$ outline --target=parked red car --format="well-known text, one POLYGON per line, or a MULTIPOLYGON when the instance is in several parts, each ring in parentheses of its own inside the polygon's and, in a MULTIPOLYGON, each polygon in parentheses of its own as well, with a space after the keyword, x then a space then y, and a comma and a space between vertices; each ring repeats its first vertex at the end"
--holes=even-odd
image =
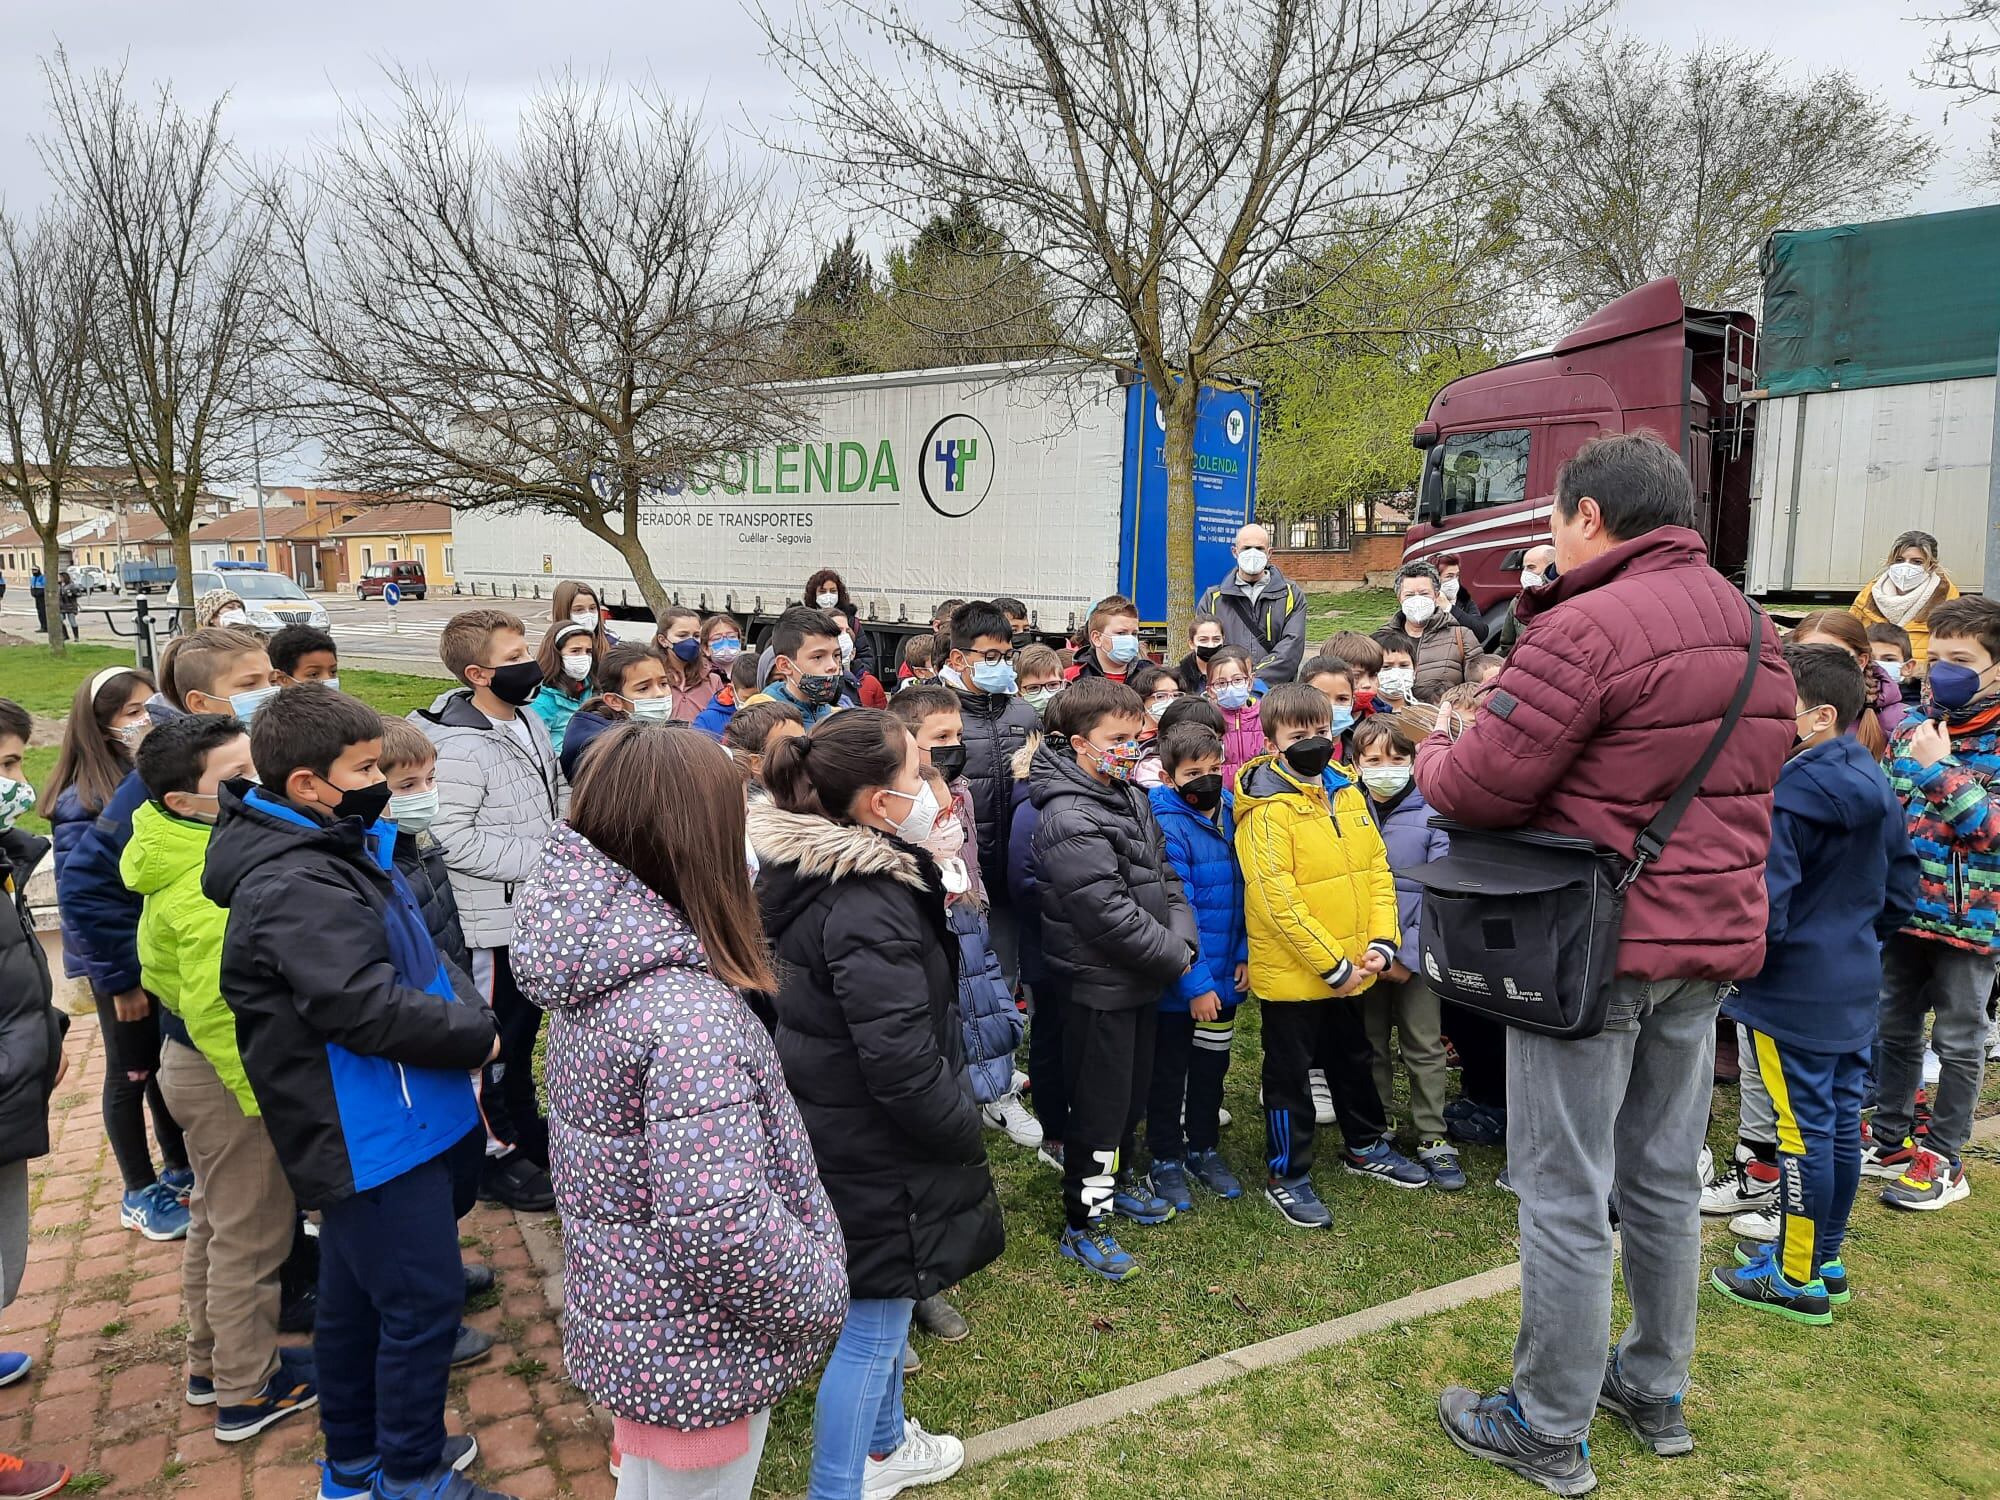
POLYGON ((414 560, 400 560, 369 565, 358 582, 358 597, 363 599, 383 597, 386 586, 392 582, 396 584, 403 599, 423 600, 427 593, 427 582, 422 564, 414 560))

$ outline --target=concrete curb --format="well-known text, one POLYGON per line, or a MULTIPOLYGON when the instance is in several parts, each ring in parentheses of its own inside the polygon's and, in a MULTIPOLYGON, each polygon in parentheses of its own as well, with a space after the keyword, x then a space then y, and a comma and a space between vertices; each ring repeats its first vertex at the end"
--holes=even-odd
POLYGON ((1238 1349, 975 1436, 965 1442, 968 1467, 1094 1429, 1256 1371, 1294 1362, 1311 1354, 1384 1329, 1519 1288, 1521 1266, 1516 1262, 1238 1349))
POLYGON ((563 1274, 563 1255, 557 1220, 553 1213, 531 1214, 516 1210, 514 1217, 533 1267, 540 1280, 544 1297, 559 1325, 565 1305, 563 1274))

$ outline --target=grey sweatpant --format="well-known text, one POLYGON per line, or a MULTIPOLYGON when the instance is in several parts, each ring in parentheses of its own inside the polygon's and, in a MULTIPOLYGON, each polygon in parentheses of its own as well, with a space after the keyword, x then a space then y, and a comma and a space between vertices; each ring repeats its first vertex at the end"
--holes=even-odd
POLYGON ((28 1161, 20 1160, 0 1165, 0 1310, 4 1310, 16 1297, 24 1274, 29 1238, 29 1194, 28 1161))
POLYGON ((1702 1260, 1698 1155, 1707 1126, 1720 984, 1704 980, 1647 980, 1614 980, 1606 1029, 1590 1039, 1563 1041, 1517 1029, 1508 1031, 1510 1181, 1518 1193, 1523 1312, 1514 1355, 1514 1389, 1529 1429, 1549 1441, 1568 1443, 1587 1436, 1606 1365, 1612 1301, 1613 1250, 1607 1203, 1615 1189, 1621 1222, 1623 1271, 1633 1317, 1617 1348, 1622 1377, 1639 1395, 1668 1400, 1684 1390, 1694 1345, 1702 1260))

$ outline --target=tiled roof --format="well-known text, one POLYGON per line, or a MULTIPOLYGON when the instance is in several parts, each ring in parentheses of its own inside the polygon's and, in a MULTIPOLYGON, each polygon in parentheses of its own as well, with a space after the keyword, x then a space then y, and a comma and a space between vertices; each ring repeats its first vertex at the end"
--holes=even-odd
POLYGON ((440 502, 418 500, 372 506, 346 523, 336 528, 332 534, 338 536, 369 536, 445 532, 452 531, 452 513, 450 507, 440 502))

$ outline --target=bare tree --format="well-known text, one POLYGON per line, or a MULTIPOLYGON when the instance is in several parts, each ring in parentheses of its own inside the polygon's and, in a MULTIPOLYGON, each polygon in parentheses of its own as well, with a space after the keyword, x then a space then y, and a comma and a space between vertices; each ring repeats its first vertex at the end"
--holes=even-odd
MULTIPOLYGON (((1963 0, 1947 12, 1923 14, 1916 19, 1945 30, 1933 43, 1925 61, 1925 70, 1915 75, 1920 85, 1946 92, 1960 103, 2000 104, 2000 0, 1963 0)), ((2000 185, 2000 117, 1996 119, 1973 164, 1972 179, 1976 185, 2000 185)))
POLYGON ((1752 305, 1758 293, 1758 256, 1770 233, 1883 213, 1908 201, 1935 159, 1936 147, 1912 122, 1841 70, 1794 78, 1774 55, 1705 42, 1683 55, 1633 39, 1608 37, 1544 79, 1540 96, 1513 104, 1489 135, 1491 191, 1515 213, 1514 224, 1549 293, 1572 311, 1591 309, 1658 276, 1676 275, 1689 301, 1719 307, 1752 305))
POLYGON ((968 198, 1052 289, 1056 352, 1136 370, 1157 391, 1167 433, 1170 630, 1183 631, 1193 607, 1193 439, 1200 386, 1241 374, 1248 356, 1272 343, 1367 331, 1310 316, 1351 263, 1337 252, 1365 223, 1384 234, 1442 204, 1459 165, 1455 149, 1502 81, 1604 10, 1598 0, 1557 8, 1526 0, 1247 0, 1161 4, 1158 0, 969 0, 950 26, 929 27, 891 0, 833 0, 785 22, 762 20, 773 49, 808 102, 823 145, 802 149, 878 214, 909 224, 932 203, 968 198), (1273 307, 1268 292, 1276 269, 1302 264, 1319 272, 1292 282, 1290 307, 1273 307))
POLYGON ((528 104, 511 154, 497 152, 465 118, 456 98, 399 71, 392 114, 352 113, 305 195, 280 210, 291 272, 278 293, 295 336, 298 379, 336 481, 365 489, 437 493, 459 509, 540 510, 567 518, 620 553, 646 603, 658 612, 670 602, 644 546, 640 522, 658 488, 715 477, 725 459, 770 440, 797 415, 785 393, 767 386, 786 313, 784 238, 765 178, 714 157, 698 119, 650 88, 626 92, 568 79, 528 104))
MULTIPOLYGON (((96 309, 99 260, 83 226, 72 212, 47 211, 30 227, 0 209, 0 417, 7 449, 0 471, 0 492, 22 508, 42 545, 42 573, 53 584, 60 572, 59 542, 64 496, 72 466, 82 457, 89 340, 96 309)), ((46 632, 53 652, 64 650, 59 610, 47 610, 46 632)))
POLYGON ((239 191, 232 150, 221 129, 221 100, 199 113, 186 112, 165 85, 146 102, 128 95, 123 71, 78 75, 61 49, 44 65, 55 129, 38 144, 54 178, 87 221, 101 260, 102 288, 90 341, 89 416, 131 468, 135 482, 171 539, 182 605, 193 604, 193 570, 189 537, 208 480, 241 473, 246 467, 260 375, 272 355, 264 290, 269 274, 269 218, 259 202, 239 191))

